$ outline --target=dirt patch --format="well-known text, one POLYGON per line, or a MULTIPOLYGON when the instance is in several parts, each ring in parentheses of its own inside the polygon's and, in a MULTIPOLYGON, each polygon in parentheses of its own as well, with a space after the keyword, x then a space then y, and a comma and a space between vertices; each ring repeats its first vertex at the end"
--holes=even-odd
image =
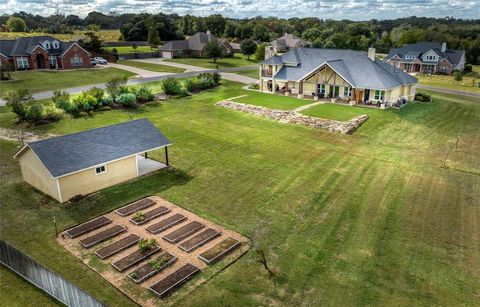
POLYGON ((64 231, 57 241, 84 263, 137 303, 143 306, 161 306, 170 305, 189 293, 233 262, 247 251, 249 247, 247 238, 235 232, 200 217, 193 213, 156 196, 152 196, 148 198, 155 201, 155 205, 150 208, 154 209, 163 206, 171 210, 168 214, 142 225, 134 225, 128 220, 134 215, 121 216, 113 211, 103 215, 113 221, 110 225, 119 225, 127 227, 127 231, 116 237, 100 244, 94 248, 86 249, 79 244, 79 240, 103 231, 103 227, 84 235, 71 239, 64 231), (178 258, 175 262, 153 276, 138 284, 127 275, 148 263, 155 255, 138 263, 119 273, 111 264, 138 250, 137 244, 121 250, 108 258, 103 260, 94 254, 98 250, 130 235, 135 234, 144 239, 155 239, 162 252, 166 252, 178 258), (177 243, 173 244, 166 241, 162 237, 183 227, 194 221, 204 225, 204 229, 211 228, 222 234, 202 245, 193 251, 188 252, 178 247, 181 243, 194 237, 196 233, 189 236, 177 243), (200 269, 200 273, 186 283, 171 295, 161 299, 147 289, 187 264, 191 264, 200 269), (198 256, 229 237, 233 238, 241 242, 241 247, 230 253, 222 260, 213 265, 208 265, 204 262, 198 256), (179 213, 187 218, 183 221, 161 232, 153 234, 145 229, 159 220, 166 219, 179 213))

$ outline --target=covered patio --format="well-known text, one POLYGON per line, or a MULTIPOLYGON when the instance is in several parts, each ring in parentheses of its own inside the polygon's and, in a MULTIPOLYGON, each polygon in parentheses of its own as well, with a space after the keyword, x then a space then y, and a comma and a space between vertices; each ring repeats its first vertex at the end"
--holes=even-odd
POLYGON ((168 153, 168 147, 164 147, 165 149, 165 163, 149 158, 148 155, 149 151, 142 154, 137 154, 136 157, 136 162, 137 166, 138 176, 142 176, 149 173, 165 168, 169 166, 168 153))

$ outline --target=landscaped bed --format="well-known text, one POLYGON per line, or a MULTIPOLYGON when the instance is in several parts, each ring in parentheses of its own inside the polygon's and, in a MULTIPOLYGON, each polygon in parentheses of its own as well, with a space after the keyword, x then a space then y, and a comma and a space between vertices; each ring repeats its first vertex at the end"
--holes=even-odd
POLYGON ((70 238, 74 238, 92 231, 108 224, 112 222, 109 218, 102 216, 100 217, 80 225, 71 229, 66 232, 67 234, 70 238))
POLYGON ((161 250, 161 248, 157 245, 152 246, 152 247, 145 251, 140 250, 140 249, 119 260, 112 263, 112 266, 116 269, 121 272, 138 263, 146 259, 157 252, 161 250))
POLYGON ((187 263, 182 267, 169 275, 155 284, 149 288, 152 292, 161 297, 166 296, 171 291, 186 281, 199 271, 199 268, 191 264, 187 263))
POLYGON ((163 235, 163 239, 173 244, 178 242, 191 235, 197 232, 205 226, 201 223, 196 221, 191 222, 164 236, 163 235))
POLYGON ((151 225, 146 228, 147 231, 153 234, 156 234, 164 231, 188 219, 183 215, 178 213, 161 221, 157 223, 151 225))
POLYGON ((208 242, 221 235, 221 232, 211 228, 209 228, 189 239, 185 241, 179 245, 179 248, 187 252, 190 252, 198 248, 208 242))
POLYGON ((81 240, 79 242, 83 247, 88 248, 107 240, 121 233, 126 231, 128 229, 125 227, 120 225, 116 225, 112 227, 100 232, 88 237, 81 240))
POLYGON ((134 217, 130 218, 129 221, 134 224, 137 225, 141 225, 146 223, 158 217, 166 214, 170 212, 171 211, 170 209, 163 206, 159 207, 145 213, 144 213, 138 210, 134 217))
POLYGON ((131 246, 135 244, 141 239, 138 235, 134 234, 130 234, 130 235, 102 248, 95 252, 96 255, 102 259, 105 259, 131 246))
POLYGON ((230 237, 229 237, 205 252, 199 255, 199 258, 208 264, 211 264, 217 261, 228 253, 232 251, 236 248, 240 246, 241 242, 237 240, 230 237))
POLYGON ((167 252, 164 252, 158 256, 129 274, 128 275, 131 279, 137 283, 140 283, 144 281, 165 269, 165 268, 169 266, 176 261, 177 257, 167 252))
POLYGON ((154 201, 149 198, 145 198, 134 202, 121 208, 116 210, 115 212, 121 216, 127 216, 131 214, 140 210, 145 209, 154 205, 156 201, 154 201))

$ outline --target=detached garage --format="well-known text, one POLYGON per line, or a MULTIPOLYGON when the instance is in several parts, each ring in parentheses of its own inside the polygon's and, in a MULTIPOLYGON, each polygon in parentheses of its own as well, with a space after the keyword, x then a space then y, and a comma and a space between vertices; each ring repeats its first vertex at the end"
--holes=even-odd
POLYGON ((60 202, 64 202, 78 195, 84 195, 163 168, 168 166, 168 147, 171 143, 148 119, 140 119, 128 122, 38 141, 29 143, 16 153, 14 157, 19 160, 23 179, 32 186, 56 199, 60 202), (163 148, 165 152, 165 164, 148 158, 148 152, 163 148))

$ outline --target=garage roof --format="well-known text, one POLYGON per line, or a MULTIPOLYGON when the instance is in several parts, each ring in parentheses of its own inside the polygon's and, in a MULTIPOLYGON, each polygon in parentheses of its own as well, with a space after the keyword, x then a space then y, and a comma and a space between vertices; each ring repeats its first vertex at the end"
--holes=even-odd
POLYGON ((103 164, 147 151, 171 145, 171 142, 147 119, 140 119, 132 121, 126 122, 76 133, 33 142, 29 143, 16 154, 15 157, 21 155, 28 146, 38 157, 53 177, 56 178, 82 170, 98 166, 103 164))

